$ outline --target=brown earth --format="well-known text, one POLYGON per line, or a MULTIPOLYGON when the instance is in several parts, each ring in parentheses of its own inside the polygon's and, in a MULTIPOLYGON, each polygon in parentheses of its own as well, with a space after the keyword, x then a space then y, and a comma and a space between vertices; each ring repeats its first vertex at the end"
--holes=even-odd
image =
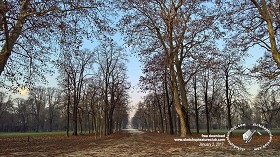
MULTIPOLYGON (((247 150, 243 151, 238 150, 229 145, 227 141, 221 142, 178 142, 173 139, 180 139, 180 137, 176 135, 171 135, 160 133, 143 132, 135 130, 125 130, 102 138, 95 139, 93 135, 73 136, 68 137, 60 135, 54 135, 35 137, 30 137, 28 142, 28 137, 4 137, 0 137, 0 156, 74 156, 94 156, 98 157, 117 156, 135 156, 175 156, 173 157, 182 156, 215 156, 219 157, 226 156, 280 156, 280 135, 274 135, 271 142, 267 147, 257 151, 250 149, 253 147, 259 147, 266 143, 268 137, 262 136, 254 137, 251 142, 251 148, 247 145, 245 148, 244 143, 241 136, 234 135, 230 138, 231 142, 238 146, 241 146, 247 150)), ((201 135, 193 135, 186 139, 195 138, 201 138, 201 135)))

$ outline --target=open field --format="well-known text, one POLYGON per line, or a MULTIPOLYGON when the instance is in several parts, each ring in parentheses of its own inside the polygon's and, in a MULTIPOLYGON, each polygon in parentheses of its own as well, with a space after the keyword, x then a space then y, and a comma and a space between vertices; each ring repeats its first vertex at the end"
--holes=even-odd
MULTIPOLYGON (((156 133, 144 132, 136 130, 123 130, 125 131, 118 132, 108 136, 96 139, 93 135, 68 136, 59 133, 37 136, 30 136, 29 142, 27 136, 0 136, 0 156, 175 156, 250 156, 280 156, 280 135, 274 135, 271 144, 266 148, 257 151, 251 150, 241 151, 236 149, 229 145, 227 141, 214 146, 201 145, 201 142, 177 142, 173 140, 181 137, 175 135, 171 135, 160 133, 156 133)), ((264 139, 260 137, 256 137, 251 141, 256 145, 264 139)), ((240 143, 240 136, 232 136, 231 141, 236 143, 240 143)), ((196 134, 186 138, 201 138, 201 134, 196 134)))

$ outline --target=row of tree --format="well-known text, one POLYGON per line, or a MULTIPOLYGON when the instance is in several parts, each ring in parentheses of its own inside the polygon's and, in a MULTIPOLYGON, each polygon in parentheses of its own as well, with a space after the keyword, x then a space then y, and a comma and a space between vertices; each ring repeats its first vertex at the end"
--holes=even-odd
MULTIPOLYGON (((94 133, 99 136, 112 133, 113 132, 125 128, 128 123, 128 109, 127 102, 116 102, 114 111, 110 110, 106 110, 103 94, 97 92, 102 92, 100 87, 91 87, 87 89, 81 95, 81 100, 78 106, 76 116, 74 111, 75 107, 73 103, 69 104, 67 92, 61 89, 48 87, 48 88, 40 86, 32 89, 27 99, 19 98, 11 99, 13 98, 7 96, 5 93, 1 92, 0 113, 0 131, 7 132, 47 131, 67 131, 68 135, 69 130, 73 130, 73 135, 75 131, 79 130, 81 134, 86 133, 94 133), (111 117, 109 117, 108 112, 113 112, 111 117), (110 118, 110 124, 108 124, 108 118, 110 118), (78 123, 74 123, 76 119, 78 123), (74 130, 76 126, 77 130, 74 130)), ((71 94, 71 101, 72 103, 74 98, 71 94)))
POLYGON ((64 105, 60 104, 61 96, 58 90, 53 88, 36 87, 30 94, 27 100, 22 98, 18 98, 12 99, 9 95, 9 97, 3 92, 1 92, 1 118, 0 116, 1 124, 1 131, 23 131, 21 132, 30 131, 39 131, 46 130, 50 131, 57 130, 65 130, 65 124, 61 125, 64 117, 63 112, 63 106, 64 105))
MULTIPOLYGON (((213 130, 217 129, 230 130, 229 124, 235 125, 243 123, 249 124, 256 123, 262 124, 271 129, 280 127, 278 122, 280 119, 280 96, 279 90, 272 88, 266 84, 261 86, 261 89, 254 99, 250 99, 250 96, 245 87, 246 85, 245 75, 241 73, 237 74, 239 69, 232 70, 231 68, 230 73, 236 75, 229 75, 228 79, 221 67, 220 70, 214 72, 208 69, 202 69, 196 73, 188 83, 191 88, 187 89, 188 93, 187 97, 189 106, 187 109, 183 108, 185 112, 189 112, 190 125, 189 127, 198 133, 202 130, 207 130, 208 135, 213 130)), ((150 131, 166 132, 171 134, 180 133, 180 123, 174 107, 172 97, 169 90, 165 90, 164 84, 171 86, 170 81, 156 84, 162 86, 146 87, 145 89, 149 94, 145 96, 143 101, 138 103, 138 108, 132 120, 132 126, 138 129, 150 131)))
MULTIPOLYGON (((138 116, 145 113, 148 115, 154 113, 153 116, 159 115, 159 128, 163 129, 164 113, 168 112, 169 103, 174 108, 178 116, 180 133, 183 138, 190 132, 191 122, 195 121, 197 131, 199 128, 199 121, 202 110, 206 116, 205 123, 208 133, 214 121, 220 126, 221 120, 218 119, 226 118, 227 122, 223 126, 232 127, 235 107, 243 108, 247 106, 245 97, 246 91, 242 76, 245 72, 241 65, 244 56, 249 48, 258 45, 270 53, 269 58, 273 59, 268 62, 259 61, 268 64, 266 67, 279 67, 279 55, 278 46, 276 42, 279 38, 279 20, 278 16, 279 12, 279 2, 262 0, 258 1, 254 0, 248 1, 191 1, 175 0, 165 1, 158 0, 150 1, 141 1, 134 0, 130 1, 120 1, 120 8, 126 13, 121 20, 120 24, 127 43, 133 45, 135 51, 139 54, 145 66, 144 71, 145 75, 143 78, 144 89, 151 91, 155 100, 162 100, 153 105, 165 106, 168 110, 159 109, 157 115, 155 111, 155 106, 151 105, 151 98, 147 98, 140 106, 138 116), (195 118, 191 116, 193 110, 195 113, 195 118), (216 117, 218 113, 227 113, 216 117)), ((265 70, 257 66, 253 72, 260 72, 257 74, 262 74, 265 70)), ((143 117, 141 127, 147 125, 149 120, 143 117)), ((172 132, 171 122, 176 124, 176 121, 169 120, 170 132, 172 132)), ((271 75, 276 77, 279 74, 275 72, 271 75)), ((153 125, 156 121, 152 118, 153 125)), ((169 119, 173 116, 168 114, 169 119)), ((148 127, 152 126, 150 122, 148 127)))
MULTIPOLYGON (((73 112, 74 132, 75 136, 77 134, 78 114, 80 105, 85 98, 91 105, 92 115, 96 112, 103 112, 98 115, 103 115, 104 123, 104 131, 105 135, 112 134, 114 127, 114 122, 113 117, 116 110, 127 111, 128 100, 129 98, 128 91, 131 85, 127 82, 126 69, 126 56, 122 48, 117 46, 113 41, 113 40, 105 38, 97 48, 92 51, 86 49, 78 52, 68 47, 63 48, 60 58, 56 64, 59 70, 60 76, 59 75, 61 87, 66 91, 67 98, 67 113, 69 113, 70 104, 73 104, 73 112), (97 67, 97 71, 92 70, 97 67), (103 101, 100 105, 98 101, 103 101), (92 106, 97 104, 101 106, 92 106)), ((69 116, 67 124, 69 126, 69 116)))
POLYGON ((29 88, 29 95, 27 100, 17 98, 13 100, 10 98, 4 104, 4 92, 2 102, 1 108, 3 115, 0 119, 3 121, 1 131, 41 131, 66 130, 68 135, 70 128, 76 136, 79 129, 81 133, 84 131, 93 132, 106 135, 110 134, 117 130, 125 128, 128 122, 128 109, 129 98, 128 91, 131 85, 127 82, 126 69, 126 56, 123 50, 119 47, 111 40, 106 40, 92 51, 86 49, 78 52, 67 49, 62 51, 60 59, 55 62, 60 74, 58 77, 60 88, 49 88, 41 87, 29 88), (9 119, 11 117, 15 118, 9 119))

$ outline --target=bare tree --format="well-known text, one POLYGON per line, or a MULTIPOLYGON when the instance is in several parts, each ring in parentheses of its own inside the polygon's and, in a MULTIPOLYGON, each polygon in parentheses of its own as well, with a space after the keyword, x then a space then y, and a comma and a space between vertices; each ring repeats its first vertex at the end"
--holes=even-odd
POLYGON ((101 42, 100 46, 97 47, 96 50, 97 55, 96 56, 98 62, 101 80, 104 82, 102 86, 104 101, 104 121, 105 129, 104 131, 105 135, 111 134, 113 130, 113 116, 115 109, 119 102, 127 91, 130 85, 127 82, 126 69, 125 64, 126 60, 126 56, 122 48, 118 46, 114 41, 109 38, 107 40, 105 37, 105 40, 101 42))
POLYGON ((194 95, 194 100, 195 116, 196 132, 199 133, 199 111, 198 102, 198 98, 197 87, 198 89, 197 82, 197 76, 196 74, 193 78, 193 82, 191 83, 193 83, 194 95))
POLYGON ((29 104, 25 101, 26 100, 21 98, 17 98, 13 100, 15 104, 16 106, 17 104, 16 112, 19 119, 19 124, 22 124, 18 127, 21 127, 17 130, 20 131, 24 131, 22 132, 28 131, 28 130, 30 126, 28 126, 30 123, 31 108, 30 104, 29 104))
POLYGON ((46 90, 46 99, 48 107, 48 116, 49 126, 49 130, 50 132, 53 131, 53 124, 56 108, 60 102, 61 100, 61 96, 57 88, 52 87, 48 87, 46 90))
MULTIPOLYGON (((54 72, 50 66, 58 55, 57 54, 58 44, 63 30, 68 31, 73 31, 80 28, 80 37, 91 39, 94 37, 98 37, 100 32, 113 32, 113 29, 109 25, 109 20, 104 16, 109 15, 108 10, 109 6, 106 1, 56 1, 52 0, 48 1, 40 1, 24 0, 20 1, 14 0, 1 0, 0 3, 0 48, 0 75, 13 83, 34 85, 34 82, 42 81, 46 82, 45 74, 54 72), (72 21, 75 16, 78 21, 76 25, 72 25, 72 21)), ((67 38, 73 38, 73 34, 69 33, 67 38)))
POLYGON ((230 48, 226 48, 223 50, 225 53, 221 59, 221 70, 224 77, 225 87, 225 96, 227 112, 228 128, 231 128, 232 126, 231 113, 232 115, 231 110, 234 104, 235 99, 239 99, 248 95, 244 82, 245 70, 241 63, 243 62, 243 57, 244 55, 238 51, 239 50, 233 48, 229 49, 230 48))
POLYGON ((262 119, 265 124, 268 125, 269 128, 271 128, 273 123, 273 120, 280 111, 280 102, 278 101, 279 93, 273 90, 263 90, 265 91, 260 91, 256 98, 255 103, 254 101, 254 106, 258 112, 259 113, 262 115, 262 119))
POLYGON ((93 61, 93 54, 94 53, 89 50, 85 49, 86 50, 80 50, 79 53, 73 52, 74 51, 68 52, 62 52, 61 56, 64 60, 59 60, 57 64, 60 71, 61 76, 67 76, 67 86, 65 86, 71 90, 71 96, 73 96, 73 120, 74 130, 73 134, 77 136, 78 124, 78 111, 79 105, 81 98, 82 90, 84 83, 85 80, 89 73, 87 72, 92 69, 93 61))
POLYGON ((41 86, 37 87, 36 87, 31 90, 30 93, 29 99, 32 104, 32 113, 34 114, 36 121, 36 132, 40 131, 38 130, 43 130, 44 122, 43 118, 46 105, 47 101, 46 96, 46 88, 41 86))
POLYGON ((100 129, 101 131, 101 124, 99 120, 100 120, 102 115, 100 114, 99 114, 101 110, 101 105, 99 105, 102 100, 102 89, 100 88, 102 85, 101 81, 98 77, 98 75, 95 76, 97 77, 91 77, 88 79, 87 94, 88 98, 86 99, 89 101, 89 105, 91 117, 91 122, 92 132, 95 132, 95 137, 97 137, 97 135, 99 132, 101 136, 100 129))
POLYGON ((11 96, 8 97, 8 99, 6 93, 2 92, 0 92, 0 119, 1 119, 4 113, 9 111, 13 108, 13 104, 11 98, 11 96))
POLYGON ((266 43, 265 40, 260 39, 259 41, 263 43, 261 44, 269 51, 270 51, 275 62, 277 63, 278 67, 279 69, 280 67, 280 56, 278 46, 276 41, 279 41, 279 38, 277 36, 278 32, 278 28, 280 25, 280 19, 279 15, 280 3, 279 1, 270 1, 268 2, 264 0, 261 0, 261 2, 259 2, 256 0, 251 0, 251 1, 257 9, 260 16, 259 20, 266 23, 266 34, 268 34, 270 45, 264 43, 266 43))
POLYGON ((5 112, 7 108, 4 101, 6 98, 6 94, 4 92, 0 92, 0 119, 2 116, 3 112, 5 112))
POLYGON ((224 23, 224 27, 233 32, 234 33, 228 33, 228 35, 231 39, 230 42, 234 45, 239 47, 243 50, 247 50, 254 45, 258 45, 263 48, 270 53, 272 57, 278 68, 280 67, 280 59, 278 46, 279 36, 279 27, 280 23, 279 12, 279 6, 280 2, 274 0, 272 1, 260 0, 240 1, 226 0, 228 1, 217 3, 221 5, 221 8, 225 14, 222 14, 222 23, 224 23))
MULTIPOLYGON (((161 56, 159 56, 155 55, 154 57, 144 61, 145 65, 143 69, 143 73, 146 75, 140 77, 140 81, 141 89, 146 92, 150 92, 154 94, 154 103, 157 105, 159 113, 160 123, 160 130, 161 132, 165 132, 164 127, 165 115, 164 115, 166 107, 168 107, 169 108, 170 102, 166 102, 166 100, 162 100, 162 97, 163 91, 168 92, 168 89, 163 89, 168 87, 169 82, 167 82, 166 70, 164 70, 164 66, 162 60, 165 59, 161 56)), ((166 99, 169 99, 169 93, 166 93, 168 98, 166 99)), ((171 126, 172 130, 174 129, 171 126)))

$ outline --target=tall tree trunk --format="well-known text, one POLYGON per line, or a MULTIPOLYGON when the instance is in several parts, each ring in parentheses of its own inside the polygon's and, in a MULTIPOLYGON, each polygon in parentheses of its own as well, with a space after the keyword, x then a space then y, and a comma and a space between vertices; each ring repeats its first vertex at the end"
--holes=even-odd
POLYGON ((78 114, 80 126, 80 134, 83 134, 83 120, 82 119, 83 115, 81 110, 78 110, 78 114))
POLYGON ((161 132, 164 132, 164 124, 162 111, 159 98, 158 97, 157 93, 155 90, 156 103, 158 107, 160 115, 159 114, 160 118, 160 122, 161 132))
POLYGON ((231 104, 229 89, 230 91, 229 86, 229 76, 226 72, 225 78, 226 76, 225 80, 226 88, 226 97, 227 109, 227 113, 228 119, 227 117, 228 121, 228 129, 232 128, 231 115, 231 104))
POLYGON ((89 135, 91 133, 91 129, 90 118, 90 113, 91 112, 87 111, 87 123, 89 135))
POLYGON ((109 83, 108 78, 106 73, 105 84, 104 99, 105 104, 103 105, 105 105, 104 110, 104 134, 105 136, 108 135, 109 122, 108 118, 109 120, 108 116, 109 108, 108 110, 109 106, 108 93, 109 83))
POLYGON ((66 127, 67 136, 69 136, 69 132, 70 122, 70 101, 71 97, 70 96, 70 91, 68 94, 67 107, 67 129, 66 127))
POLYGON ((152 131, 155 132, 156 131, 155 122, 156 117, 155 114, 156 116, 156 111, 155 104, 153 104, 153 117, 151 117, 152 123, 152 131))
POLYGON ((92 128, 92 133, 98 134, 97 133, 97 122, 96 118, 92 113, 92 124, 91 122, 92 128))
MULTIPOLYGON (((17 20, 15 24, 12 28, 10 32, 9 33, 8 27, 8 23, 6 19, 6 13, 3 13, 3 21, 5 36, 5 41, 2 47, 0 54, 0 77, 10 56, 14 46, 17 40, 22 33, 22 29, 26 19, 26 12, 27 12, 29 8, 30 0, 23 0, 22 3, 20 10, 19 17, 18 15, 17 20)), ((7 3, 6 1, 5 3, 7 3)))
POLYGON ((78 132, 78 122, 77 111, 77 107, 75 103, 74 102, 73 116, 73 135, 78 135, 77 130, 78 132))
POLYGON ((99 123, 98 121, 99 127, 99 135, 101 138, 102 134, 103 133, 104 135, 104 132, 101 131, 103 131, 104 127, 104 123, 102 123, 102 119, 100 114, 99 119, 99 123))
POLYGON ((114 109, 111 109, 109 113, 109 119, 108 117, 109 123, 109 128, 108 131, 109 129, 108 134, 112 134, 113 132, 113 117, 114 109))
POLYGON ((164 129, 163 133, 166 133, 168 129, 168 124, 167 117, 166 108, 168 105, 165 100, 165 98, 164 96, 163 103, 163 121, 164 129))
POLYGON ((193 85, 194 89, 194 97, 195 101, 194 99, 195 111, 195 115, 196 119, 195 117, 196 125, 196 132, 199 133, 199 113, 198 108, 197 93, 197 83, 196 76, 195 74, 193 81, 193 83, 194 87, 193 85))
POLYGON ((70 94, 68 94, 67 108, 67 124, 66 128, 67 136, 69 136, 69 132, 70 120, 70 94))
POLYGON ((170 134, 174 134, 174 129, 172 115, 171 109, 172 105, 172 103, 169 103, 168 106, 168 111, 169 125, 169 132, 170 134))
POLYGON ((70 122, 70 110, 71 96, 70 82, 70 78, 68 73, 67 75, 67 129, 66 127, 67 136, 69 136, 69 132, 70 122))
POLYGON ((50 112, 49 117, 50 115, 49 122, 49 131, 52 132, 53 130, 53 117, 52 108, 51 111, 48 112, 50 112))
POLYGON ((73 128, 74 126, 73 135, 78 135, 77 130, 78 132, 78 110, 77 97, 75 93, 74 98, 73 113, 73 126, 74 124, 73 128))
POLYGON ((169 125, 170 132, 169 130, 170 135, 171 134, 175 134, 174 133, 173 123, 172 116, 171 112, 172 102, 170 102, 168 87, 167 76, 167 67, 165 67, 164 80, 164 85, 166 98, 166 102, 168 106, 167 105, 168 109, 167 107, 168 111, 169 125))
POLYGON ((185 83, 182 70, 181 65, 182 64, 176 64, 177 69, 178 83, 182 104, 182 109, 184 109, 183 111, 185 119, 186 126, 187 132, 187 134, 191 134, 189 119, 188 108, 188 102, 187 97, 186 93, 187 94, 185 86, 185 83))
POLYGON ((180 131, 181 137, 186 137, 187 133, 187 129, 186 124, 184 113, 183 114, 182 107, 180 101, 178 90, 177 80, 176 77, 174 67, 173 65, 170 65, 170 72, 172 85, 173 93, 173 97, 174 101, 175 109, 179 117, 180 123, 180 131))
POLYGON ((251 0, 257 8, 260 14, 267 24, 267 29, 269 37, 270 45, 272 56, 279 69, 280 69, 280 58, 279 49, 278 51, 275 35, 275 31, 273 27, 273 20, 271 16, 272 16, 268 9, 267 2, 264 0, 261 1, 261 5, 255 0, 251 0))
POLYGON ((210 134, 209 123, 209 116, 208 101, 208 78, 209 77, 205 78, 205 89, 204 93, 205 107, 206 116, 206 120, 207 134, 210 134))

